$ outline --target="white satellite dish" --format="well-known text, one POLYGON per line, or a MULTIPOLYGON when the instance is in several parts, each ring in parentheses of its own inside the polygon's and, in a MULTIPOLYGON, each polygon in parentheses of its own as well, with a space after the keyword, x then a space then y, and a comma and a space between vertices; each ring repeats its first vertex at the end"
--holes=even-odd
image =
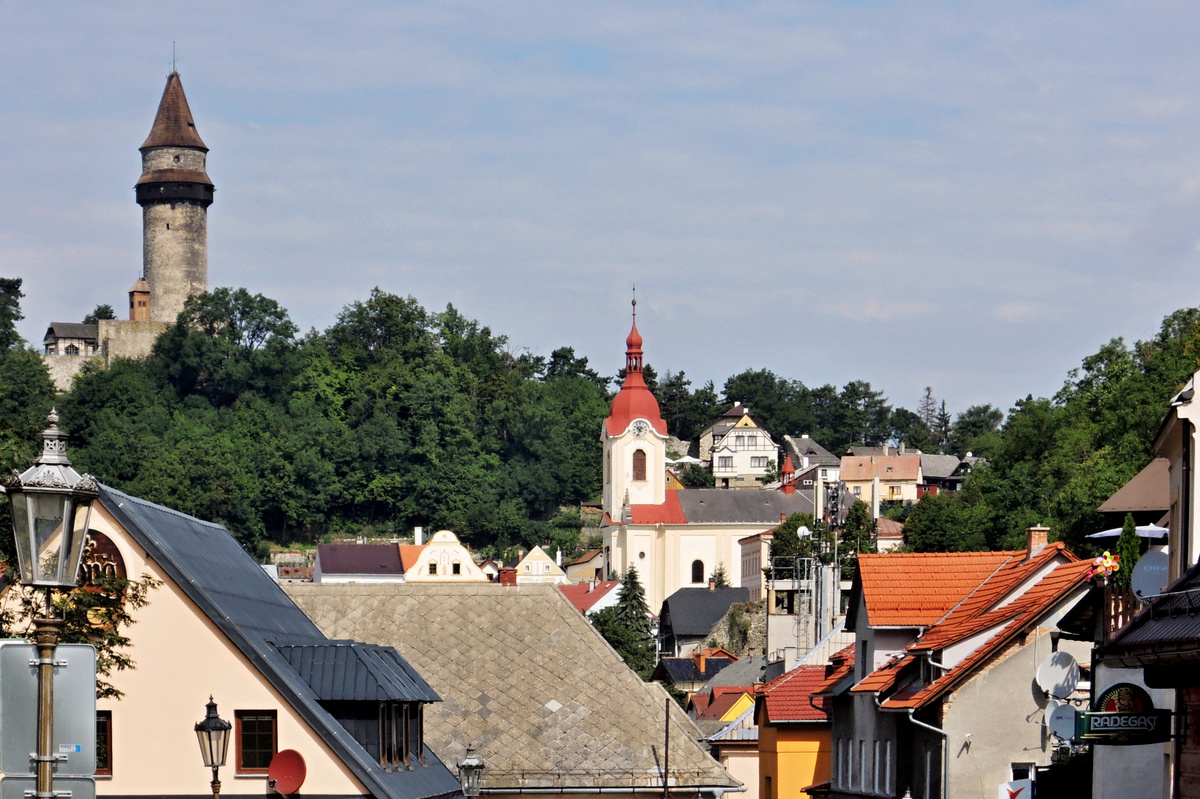
POLYGON ((1048 725, 1051 733, 1057 737, 1065 741, 1071 740, 1075 733, 1076 710, 1072 705, 1064 703, 1057 706, 1048 718, 1048 725))
POLYGON ((1168 569, 1169 557, 1166 552, 1159 550, 1150 550, 1140 557, 1131 574, 1131 585, 1135 595, 1145 597, 1155 596, 1162 592, 1168 582, 1168 569))
POLYGON ((1078 684, 1080 676, 1080 670, 1077 662, 1068 652, 1055 652, 1046 658, 1039 667, 1036 674, 1036 680, 1039 687, 1053 698, 1066 698, 1074 691, 1078 684))
POLYGON ((1052 698, 1047 701, 1046 706, 1044 710, 1043 719, 1044 724, 1048 727, 1050 726, 1050 721, 1053 713, 1056 709, 1064 704, 1062 701, 1052 698))

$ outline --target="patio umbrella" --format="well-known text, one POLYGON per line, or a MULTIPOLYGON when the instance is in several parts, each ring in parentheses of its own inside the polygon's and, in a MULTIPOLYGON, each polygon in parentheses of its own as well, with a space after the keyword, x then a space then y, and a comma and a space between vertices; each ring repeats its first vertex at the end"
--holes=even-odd
MULTIPOLYGON (((1168 528, 1162 527, 1155 525, 1136 526, 1137 535, 1142 538, 1151 539, 1165 539, 1169 532, 1168 528)), ((1120 536, 1123 528, 1117 527, 1086 536, 1087 539, 1093 539, 1116 538, 1120 536)))

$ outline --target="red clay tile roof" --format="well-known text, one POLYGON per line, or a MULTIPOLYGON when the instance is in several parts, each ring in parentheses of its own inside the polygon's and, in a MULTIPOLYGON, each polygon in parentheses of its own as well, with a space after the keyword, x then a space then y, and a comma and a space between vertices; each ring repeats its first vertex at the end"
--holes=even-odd
POLYGON ((917 481, 920 476, 920 455, 862 456, 847 455, 842 457, 840 464, 840 479, 844 482, 866 481, 873 480, 877 475, 882 482, 909 481, 917 481))
POLYGON ((738 689, 734 691, 726 691, 713 695, 703 709, 697 708, 696 720, 718 720, 730 710, 741 698, 749 692, 744 689, 738 689))
POLYGON ((601 581, 596 583, 594 589, 590 590, 591 584, 587 582, 571 585, 561 585, 557 586, 560 591, 576 609, 585 614, 603 597, 620 585, 620 581, 601 581))
POLYGON ((172 72, 169 76, 150 133, 139 149, 168 146, 193 148, 208 151, 198 133, 177 72, 172 72))
POLYGON ((980 552, 976 553, 917 553, 865 554, 857 556, 862 589, 862 598, 866 606, 869 624, 874 627, 928 627, 939 620, 1016 553, 1007 552, 980 552))
POLYGON ((637 504, 631 506, 632 524, 687 524, 687 519, 682 508, 678 492, 666 492, 665 502, 661 505, 637 504))
POLYGON ((829 678, 825 666, 801 665, 766 684, 761 692, 765 705, 767 723, 808 722, 825 722, 829 720, 828 712, 830 703, 829 697, 819 696, 819 691, 829 678))
POLYGON ((585 551, 581 556, 580 556, 566 565, 571 566, 585 563, 602 554, 602 550, 596 549, 585 551))
POLYGON ((417 560, 426 545, 398 545, 399 556, 403 570, 406 572, 415 566, 417 560))
POLYGON ((907 648, 909 653, 891 660, 859 682, 852 691, 883 693, 897 689, 881 705, 890 709, 919 708, 961 684, 986 662, 998 655, 1023 631, 1029 630, 1056 605, 1084 585, 1093 564, 1080 560, 1060 544, 1050 544, 1028 559, 1024 552, 984 553, 1004 556, 1004 563, 985 578, 947 614, 907 648), (924 686, 915 680, 918 652, 937 651, 977 636, 982 639, 978 646, 930 684, 924 686))

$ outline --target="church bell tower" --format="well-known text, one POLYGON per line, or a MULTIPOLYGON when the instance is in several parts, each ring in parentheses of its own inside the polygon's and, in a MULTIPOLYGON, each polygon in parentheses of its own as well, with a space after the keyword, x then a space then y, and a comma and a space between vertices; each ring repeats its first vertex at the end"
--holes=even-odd
POLYGON ((205 170, 208 149, 198 134, 177 72, 172 72, 168 78, 150 134, 141 146, 142 174, 135 187, 136 200, 143 210, 143 276, 149 286, 149 320, 157 322, 173 323, 189 296, 207 291, 207 208, 213 201, 214 187, 205 170))

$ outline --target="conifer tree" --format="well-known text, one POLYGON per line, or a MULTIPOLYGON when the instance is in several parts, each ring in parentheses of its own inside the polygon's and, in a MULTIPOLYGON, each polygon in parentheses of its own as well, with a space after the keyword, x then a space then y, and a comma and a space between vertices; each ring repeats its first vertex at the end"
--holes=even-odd
POLYGON ((710 577, 710 580, 713 584, 715 588, 726 588, 731 587, 724 564, 720 562, 714 572, 710 577))
POLYGON ((634 567, 630 567, 623 577, 618 593, 618 600, 616 604, 592 614, 590 618, 594 627, 622 657, 630 668, 639 674, 643 680, 648 679, 656 661, 656 644, 651 632, 649 613, 644 591, 634 567))
POLYGON ((1132 515, 1127 512, 1121 534, 1117 541, 1116 552, 1119 558, 1119 568, 1112 576, 1113 585, 1130 588, 1132 571, 1140 557, 1140 539, 1136 531, 1136 523, 1132 515))

